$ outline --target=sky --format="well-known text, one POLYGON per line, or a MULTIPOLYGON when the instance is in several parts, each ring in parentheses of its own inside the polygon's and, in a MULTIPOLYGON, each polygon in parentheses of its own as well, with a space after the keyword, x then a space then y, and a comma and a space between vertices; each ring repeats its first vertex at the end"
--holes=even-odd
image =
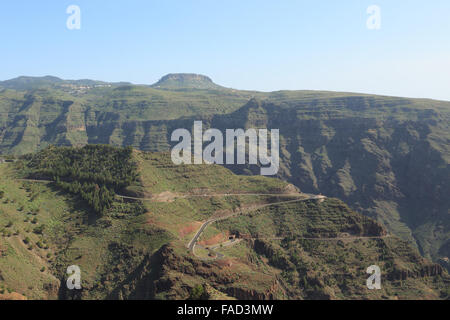
POLYGON ((129 0, 125 1, 81 0, 39 0, 3 0, 0 4, 0 81, 23 75, 32 76, 52 75, 67 79, 91 79, 109 81, 126 81, 141 84, 152 84, 167 73, 197 73, 207 75, 220 85, 240 89, 271 91, 286 89, 293 90, 325 90, 369 93, 450 100, 450 0, 419 1, 415 0, 318 0, 314 1, 288 0, 267 1, 263 0, 129 0), (67 20, 72 16, 66 12, 70 4, 80 7, 80 29, 68 29, 67 20), (379 20, 367 12, 370 5, 376 5, 380 10, 379 20), (380 29, 368 29, 367 19, 380 22, 380 29))

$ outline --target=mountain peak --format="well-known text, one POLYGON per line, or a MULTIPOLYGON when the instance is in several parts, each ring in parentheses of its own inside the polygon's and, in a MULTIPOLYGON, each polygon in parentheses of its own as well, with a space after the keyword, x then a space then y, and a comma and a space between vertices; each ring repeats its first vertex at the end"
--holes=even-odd
POLYGON ((217 89, 221 87, 213 82, 208 76, 198 74, 188 73, 174 73, 172 74, 168 74, 163 77, 156 83, 152 85, 152 87, 168 89, 217 89))
POLYGON ((5 81, 0 81, 0 86, 11 89, 21 90, 32 89, 48 86, 63 82, 63 80, 59 78, 51 76, 36 77, 28 76, 21 76, 5 81))

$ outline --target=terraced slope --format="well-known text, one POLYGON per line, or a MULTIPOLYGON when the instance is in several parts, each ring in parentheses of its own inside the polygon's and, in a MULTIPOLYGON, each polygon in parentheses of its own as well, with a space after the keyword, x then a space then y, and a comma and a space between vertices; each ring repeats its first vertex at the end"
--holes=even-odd
MULTIPOLYGON (((448 195, 450 191, 450 108, 444 103, 428 101, 409 101, 407 105, 402 99, 384 100, 384 104, 371 97, 356 97, 326 101, 316 101, 314 105, 283 102, 279 103, 253 101, 229 116, 219 116, 211 122, 213 127, 224 128, 231 126, 280 128, 281 144, 281 155, 279 177, 296 185, 305 192, 320 193, 343 200, 356 210, 376 219, 387 227, 389 231, 416 245, 424 256, 437 260, 449 258, 450 224, 450 201, 448 195), (353 113, 348 109, 354 105, 353 113)), ((249 169, 240 167, 231 167, 235 172, 246 173, 249 169)), ((250 172, 258 173, 258 168, 250 168, 250 172)))
MULTIPOLYGON (((197 75, 175 75, 164 76, 160 83, 151 87, 126 84, 111 84, 92 81, 64 81, 50 77, 39 79, 22 78, 0 83, 0 118, 0 154, 23 154, 44 148, 50 144, 76 146, 99 143, 132 147, 146 151, 168 151, 171 145, 170 134, 177 128, 192 128, 194 120, 202 120, 205 128, 237 128, 264 127, 281 129, 281 166, 278 177, 310 193, 320 193, 343 200, 353 209, 379 221, 392 233, 416 246, 422 255, 450 268, 448 261, 450 254, 450 164, 450 102, 390 97, 349 93, 305 91, 283 91, 267 93, 242 91, 223 88, 214 84, 209 78, 197 75)), ((258 174, 258 168, 230 167, 235 173, 258 174)))
POLYGON ((124 146, 129 145, 145 150, 154 150, 161 146, 168 147, 166 138, 160 135, 160 141, 155 142, 154 135, 159 135, 157 125, 161 124, 161 120, 177 119, 200 114, 207 115, 228 113, 241 107, 251 97, 252 93, 222 88, 218 86, 213 88, 177 90, 173 91, 165 89, 123 84, 111 84, 81 81, 64 81, 50 82, 45 79, 34 79, 29 86, 22 84, 24 81, 14 81, 0 84, 0 153, 24 154, 42 149, 51 144, 77 146, 89 143, 100 143, 124 146))
POLYGON ((181 299, 187 298, 292 299, 405 298, 434 299, 448 297, 448 275, 441 267, 422 258, 417 251, 405 242, 388 234, 378 223, 352 211, 341 201, 333 199, 285 202, 308 197, 289 184, 280 180, 262 177, 237 176, 226 168, 212 165, 188 166, 173 166, 168 153, 147 153, 100 146, 71 150, 69 158, 79 169, 71 181, 64 169, 68 163, 65 157, 61 163, 58 155, 70 149, 52 148, 14 163, 0 163, 0 189, 2 197, 0 204, 0 249, 0 287, 3 293, 35 298, 130 299, 136 298, 181 299), (89 168, 93 162, 102 163, 101 175, 108 176, 108 163, 128 154, 122 161, 125 168, 136 166, 137 175, 127 183, 111 190, 130 199, 117 196, 105 212, 99 216, 93 204, 79 190, 66 188, 61 184, 42 181, 38 173, 46 173, 48 178, 75 184, 82 180, 87 183, 95 181, 99 189, 111 187, 108 179, 99 180, 96 175, 83 174, 83 168, 89 168), (383 290, 370 292, 365 286, 365 268, 373 264, 379 265, 383 273, 383 290), (82 291, 70 291, 65 288, 66 267, 77 264, 82 270, 82 291), (189 248, 189 242, 204 222, 214 217, 218 218, 201 234, 195 254, 189 248), (37 181, 17 180, 31 177, 37 181))

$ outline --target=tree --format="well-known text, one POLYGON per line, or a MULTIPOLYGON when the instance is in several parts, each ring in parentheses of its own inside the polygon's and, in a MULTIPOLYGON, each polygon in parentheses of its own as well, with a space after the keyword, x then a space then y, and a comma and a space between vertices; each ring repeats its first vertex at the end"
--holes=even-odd
POLYGON ((207 300, 209 299, 209 295, 205 289, 206 288, 202 285, 198 285, 192 289, 189 299, 192 300, 207 300))

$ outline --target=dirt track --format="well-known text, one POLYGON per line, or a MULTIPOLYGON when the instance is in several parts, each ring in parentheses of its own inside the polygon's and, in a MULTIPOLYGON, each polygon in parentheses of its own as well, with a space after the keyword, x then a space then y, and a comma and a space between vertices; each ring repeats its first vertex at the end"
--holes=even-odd
MULTIPOLYGON (((254 211, 271 206, 298 202, 312 200, 322 200, 326 198, 325 196, 319 195, 299 193, 230 193, 200 194, 179 194, 168 192, 163 192, 163 193, 155 195, 150 198, 143 198, 126 196, 115 194, 118 198, 142 201, 163 202, 169 202, 181 198, 210 197, 244 196, 263 196, 286 197, 297 197, 302 196, 302 198, 291 200, 283 201, 260 205, 256 205, 249 209, 243 209, 239 211, 230 213, 219 217, 214 217, 204 222, 190 241, 187 246, 193 253, 195 256, 195 247, 197 244, 199 238, 206 228, 212 223, 219 221, 224 220, 246 213, 254 211)), ((370 238, 381 238, 379 237, 343 237, 341 238, 300 238, 306 240, 329 241, 370 238)), ((209 248, 216 254, 216 257, 208 260, 214 260, 223 258, 224 255, 214 250, 221 246, 221 244, 219 244, 209 248)), ((28 179, 16 179, 20 181, 29 182, 52 183, 53 181, 48 180, 28 179)), ((242 240, 240 240, 222 242, 222 246, 230 246, 238 243, 242 240)), ((266 238, 264 239, 279 240, 284 238, 266 238)))
MULTIPOLYGON (((302 194, 296 194, 297 196, 301 195, 305 197, 298 199, 278 202, 255 206, 250 210, 242 210, 238 212, 234 212, 220 217, 215 218, 211 218, 207 221, 202 224, 202 225, 188 244, 187 246, 193 253, 195 256, 195 247, 197 243, 199 238, 206 228, 212 223, 234 217, 244 213, 245 212, 249 212, 254 211, 271 206, 292 203, 311 200, 321 200, 326 197, 320 195, 302 194)), ((217 260, 215 259, 223 258, 223 254, 217 252, 210 248, 217 256, 211 260, 217 260)), ((269 195, 267 194, 252 194, 255 195, 269 195)), ((292 194, 289 195, 292 197, 292 194)))
MULTIPOLYGON (((216 251, 217 248, 229 246, 240 243, 244 239, 228 240, 220 244, 215 245, 209 247, 209 250, 216 254, 216 257, 209 259, 198 257, 195 253, 195 246, 199 244, 197 244, 199 238, 206 228, 212 223, 234 217, 244 212, 240 211, 239 212, 226 215, 216 218, 212 218, 202 224, 202 225, 194 236, 188 244, 187 246, 192 252, 195 256, 203 260, 216 260, 221 259, 225 257, 222 253, 216 251)), ((323 241, 339 241, 365 239, 381 239, 386 238, 391 236, 389 234, 384 236, 348 236, 328 238, 311 238, 313 237, 296 238, 300 240, 323 241)), ((308 194, 307 198, 298 199, 267 204, 258 206, 247 211, 248 212, 253 211, 270 206, 304 201, 313 200, 322 200, 326 197, 319 195, 314 195, 308 194)), ((266 238, 247 238, 244 240, 283 240, 285 237, 268 237, 266 238)))

